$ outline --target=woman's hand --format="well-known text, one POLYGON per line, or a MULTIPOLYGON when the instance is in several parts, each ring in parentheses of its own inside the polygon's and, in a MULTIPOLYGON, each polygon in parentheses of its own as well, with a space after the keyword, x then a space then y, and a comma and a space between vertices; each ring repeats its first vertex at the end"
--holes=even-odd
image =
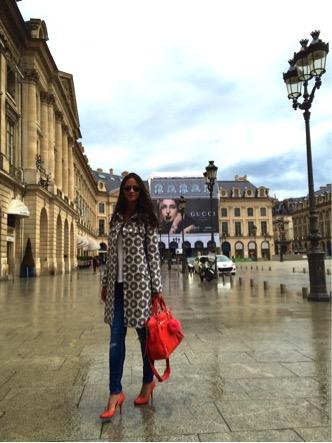
POLYGON ((101 298, 104 303, 106 302, 107 293, 107 289, 106 287, 102 287, 101 292, 101 298))
POLYGON ((170 229, 170 234, 173 234, 177 232, 178 226, 182 220, 182 218, 181 213, 178 213, 175 218, 170 229))
POLYGON ((152 302, 154 302, 154 300, 159 298, 163 298, 163 293, 161 292, 155 292, 157 293, 152 293, 152 302))

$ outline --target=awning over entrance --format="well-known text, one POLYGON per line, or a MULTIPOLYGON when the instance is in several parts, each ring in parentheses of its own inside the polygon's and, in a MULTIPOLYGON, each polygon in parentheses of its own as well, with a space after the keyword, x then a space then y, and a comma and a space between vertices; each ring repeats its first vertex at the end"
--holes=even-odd
POLYGON ((94 239, 90 237, 88 237, 88 245, 87 250, 90 251, 95 251, 99 249, 99 247, 100 247, 98 242, 94 239))
POLYGON ((30 215, 30 213, 26 205, 21 200, 17 199, 13 199, 10 203, 7 212, 8 214, 15 215, 21 217, 29 217, 30 215))
POLYGON ((78 249, 85 249, 87 248, 89 243, 88 244, 88 240, 87 237, 83 237, 78 235, 77 238, 77 245, 78 249))
POLYGON ((94 239, 91 237, 86 236, 82 236, 78 235, 77 238, 77 245, 78 249, 81 249, 89 251, 94 251, 98 250, 100 246, 98 242, 94 239))

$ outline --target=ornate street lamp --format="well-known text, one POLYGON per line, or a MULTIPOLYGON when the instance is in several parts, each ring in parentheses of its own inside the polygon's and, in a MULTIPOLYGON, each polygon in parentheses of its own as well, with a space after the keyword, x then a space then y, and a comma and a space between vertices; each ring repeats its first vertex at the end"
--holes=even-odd
POLYGON ((185 252, 184 237, 184 216, 186 205, 187 202, 183 196, 181 196, 178 204, 178 208, 181 214, 182 220, 182 273, 185 273, 187 268, 187 264, 185 252))
POLYGON ((282 262, 283 262, 283 252, 285 241, 285 235, 284 222, 282 219, 278 219, 275 223, 276 223, 276 227, 278 231, 279 235, 279 239, 277 243, 278 243, 279 247, 279 254, 280 258, 279 261, 282 262))
MULTIPOLYGON (((217 178, 217 172, 218 168, 214 163, 214 161, 209 161, 209 165, 207 167, 206 165, 206 170, 203 174, 208 190, 210 194, 210 214, 211 220, 210 218, 211 228, 211 241, 210 252, 215 251, 215 246, 213 226, 213 198, 212 200, 214 184, 217 178)), ((218 275, 217 268, 217 257, 215 257, 215 273, 216 279, 218 275)))
POLYGON ((210 194, 210 205, 211 227, 211 249, 216 247, 215 246, 213 227, 213 200, 212 198, 214 185, 217 177, 217 172, 218 168, 215 164, 214 166, 214 161, 209 161, 209 165, 206 167, 206 171, 203 175, 209 192, 210 194))
POLYGON ((322 41, 319 37, 320 31, 315 31, 311 33, 313 39, 308 47, 308 40, 300 40, 301 48, 299 52, 294 54, 293 60, 290 61, 290 67, 287 73, 282 74, 287 87, 288 94, 288 98, 293 101, 293 108, 303 110, 305 124, 308 179, 309 201, 309 234, 310 246, 307 252, 308 260, 310 284, 310 292, 308 296, 308 300, 317 301, 330 301, 330 297, 327 291, 326 284, 324 254, 320 247, 320 241, 321 237, 318 227, 318 217, 315 199, 312 160, 310 132, 310 110, 316 90, 320 88, 321 84, 321 76, 325 73, 326 59, 329 49, 329 44, 322 41), (315 83, 310 93, 308 90, 308 82, 315 77, 315 83), (302 86, 303 84, 303 99, 302 103, 297 102, 301 95, 302 86))
POLYGON ((170 233, 168 229, 168 270, 171 270, 172 258, 171 258, 170 241, 170 233))

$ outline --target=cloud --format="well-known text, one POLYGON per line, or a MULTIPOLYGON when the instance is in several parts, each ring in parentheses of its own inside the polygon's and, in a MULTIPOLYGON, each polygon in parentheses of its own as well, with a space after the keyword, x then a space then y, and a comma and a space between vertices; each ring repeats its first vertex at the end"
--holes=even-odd
MULTIPOLYGON (((40 0, 26 0, 17 4, 26 20, 30 17, 45 18, 50 39, 48 44, 59 69, 73 73, 84 146, 92 167, 114 168, 115 172, 134 170, 146 178, 154 171, 202 171, 212 158, 218 166, 221 178, 232 179, 235 174, 247 174, 254 184, 268 186, 281 198, 292 195, 304 195, 307 191, 304 121, 300 110, 294 111, 288 98, 281 74, 288 69, 287 61, 299 47, 299 39, 307 37, 314 28, 320 29, 323 41, 331 40, 330 18, 332 11, 330 2, 322 1, 319 8, 314 8, 310 0, 294 0, 286 5, 257 0, 228 2, 217 0, 170 0, 166 2, 151 0, 129 1, 98 0, 94 3, 62 0, 55 2, 40 0)), ((316 188, 330 181, 331 171, 331 132, 332 111, 330 99, 332 92, 331 78, 332 60, 330 54, 322 86, 316 93, 312 108, 311 125, 315 180, 316 188)))

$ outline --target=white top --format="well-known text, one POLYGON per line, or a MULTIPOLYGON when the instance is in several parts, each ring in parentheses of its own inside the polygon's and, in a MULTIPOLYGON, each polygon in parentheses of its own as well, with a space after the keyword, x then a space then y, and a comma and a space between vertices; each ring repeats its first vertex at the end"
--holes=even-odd
POLYGON ((117 281, 118 283, 122 283, 123 281, 123 241, 122 232, 120 231, 117 242, 117 256, 118 262, 117 277, 117 281))

